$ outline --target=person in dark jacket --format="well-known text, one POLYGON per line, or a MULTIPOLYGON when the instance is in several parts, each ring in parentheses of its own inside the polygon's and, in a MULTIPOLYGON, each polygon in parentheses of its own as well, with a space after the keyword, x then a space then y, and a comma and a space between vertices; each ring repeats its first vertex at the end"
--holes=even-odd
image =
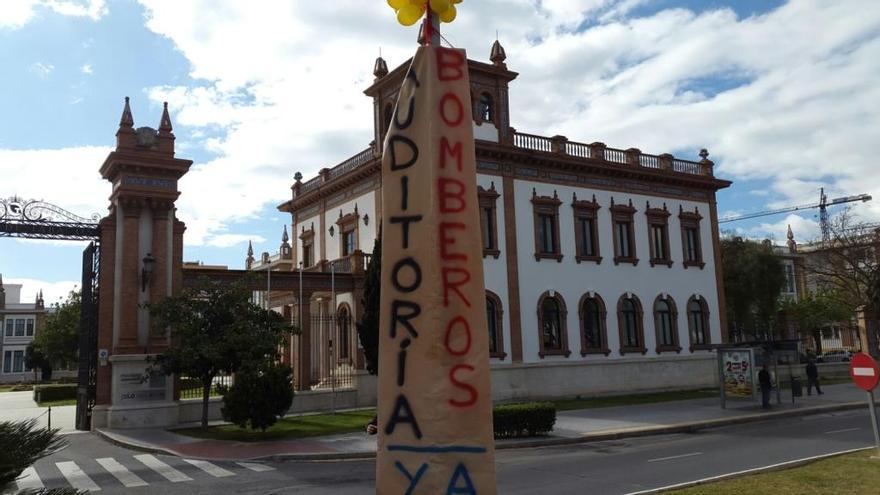
POLYGON ((765 363, 758 374, 758 378, 762 397, 762 407, 765 409, 770 409, 770 396, 772 385, 771 376, 765 363))
POLYGON ((378 429, 377 422, 378 422, 377 415, 374 415, 374 416, 370 422, 365 426, 366 432, 371 435, 374 435, 378 433, 378 429))
POLYGON ((813 359, 810 359, 806 365, 805 369, 807 378, 807 389, 808 395, 811 395, 812 388, 814 385, 819 396, 823 394, 820 388, 819 381, 818 369, 813 359))

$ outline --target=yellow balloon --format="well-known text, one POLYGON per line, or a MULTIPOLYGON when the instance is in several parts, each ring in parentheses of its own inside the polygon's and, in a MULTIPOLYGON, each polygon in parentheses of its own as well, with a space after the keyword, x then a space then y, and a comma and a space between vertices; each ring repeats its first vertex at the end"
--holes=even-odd
POLYGON ((421 7, 414 5, 408 5, 398 10, 397 15, 398 21, 405 26, 412 26, 422 17, 423 13, 421 7))
POLYGON ((454 5, 450 5, 448 9, 443 12, 439 14, 440 20, 445 23, 450 23, 454 21, 457 15, 457 11, 454 5))
POLYGON ((393 9, 398 10, 409 4, 409 0, 387 0, 388 5, 393 8, 393 9))
POLYGON ((452 0, 450 1, 454 4, 458 4, 462 2, 462 0, 452 0))
POLYGON ((450 0, 430 0, 430 7, 432 11, 441 14, 450 8, 451 4, 450 0))
POLYGON ((428 0, 410 0, 407 2, 411 5, 414 5, 420 7, 423 11, 425 6, 428 2, 428 0))

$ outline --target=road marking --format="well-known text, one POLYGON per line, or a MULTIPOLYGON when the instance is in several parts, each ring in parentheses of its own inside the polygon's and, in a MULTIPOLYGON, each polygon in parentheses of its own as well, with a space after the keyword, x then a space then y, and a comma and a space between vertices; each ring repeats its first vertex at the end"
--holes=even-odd
POLYGON ((673 456, 658 458, 649 460, 646 462, 658 462, 677 459, 691 457, 700 455, 704 454, 701 452, 694 452, 696 453, 691 453, 673 456))
POLYGON ((873 368, 860 367, 856 367, 852 369, 855 376, 866 376, 871 377, 875 376, 875 372, 873 368))
POLYGON ((275 470, 275 468, 261 464, 257 463, 237 462, 236 464, 244 468, 257 472, 263 472, 275 470))
POLYGON ((758 473, 807 463, 816 460, 863 451, 876 447, 862 447, 804 458, 751 469, 734 472, 671 485, 627 493, 626 495, 646 495, 657 494, 672 490, 690 487, 738 477, 754 473, 758 473))
POLYGON ((148 484, 141 478, 127 469, 127 468, 113 458, 96 458, 96 462, 123 484, 126 487, 135 487, 148 486, 148 484))
POLYGON ((142 463, 170 481, 173 482, 178 482, 191 481, 193 479, 153 456, 149 454, 135 455, 134 458, 138 460, 142 463))
POLYGON ((852 428, 836 430, 828 431, 824 433, 826 434, 832 434, 848 432, 860 430, 861 428, 856 427, 858 428, 852 428))
POLYGON ((65 477, 72 487, 78 490, 100 491, 101 489, 89 476, 85 474, 79 466, 73 461, 55 462, 55 464, 61 473, 65 477))
POLYGON ((18 490, 35 489, 43 489, 44 485, 41 480, 34 467, 32 466, 25 469, 16 482, 18 490))
POLYGON ((194 466, 215 477, 227 477, 236 475, 232 472, 222 468, 204 460, 182 459, 184 461, 194 466))

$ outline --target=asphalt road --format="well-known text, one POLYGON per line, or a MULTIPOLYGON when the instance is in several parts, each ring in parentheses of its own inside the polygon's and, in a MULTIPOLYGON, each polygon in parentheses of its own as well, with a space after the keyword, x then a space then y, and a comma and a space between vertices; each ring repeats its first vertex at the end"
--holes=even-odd
MULTIPOLYGON (((500 451, 497 456, 500 494, 625 494, 850 449, 871 446, 873 439, 867 409, 733 426, 692 434, 669 435, 559 447, 500 451)), ((240 493, 245 494, 374 494, 374 461, 312 462, 265 462, 240 465, 229 461, 197 465, 172 456, 148 455, 111 445, 91 434, 68 435, 69 447, 37 463, 33 468, 45 487, 60 487, 78 483, 83 487, 99 487, 103 493, 192 494, 240 493)))

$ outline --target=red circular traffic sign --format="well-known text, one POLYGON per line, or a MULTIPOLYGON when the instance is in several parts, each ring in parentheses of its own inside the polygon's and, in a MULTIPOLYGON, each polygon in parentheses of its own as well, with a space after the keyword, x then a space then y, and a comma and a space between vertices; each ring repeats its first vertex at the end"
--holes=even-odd
POLYGON ((859 353, 854 356, 850 364, 850 374, 852 379, 856 385, 863 390, 870 391, 877 387, 880 377, 880 368, 875 360, 870 356, 863 353, 859 353))

